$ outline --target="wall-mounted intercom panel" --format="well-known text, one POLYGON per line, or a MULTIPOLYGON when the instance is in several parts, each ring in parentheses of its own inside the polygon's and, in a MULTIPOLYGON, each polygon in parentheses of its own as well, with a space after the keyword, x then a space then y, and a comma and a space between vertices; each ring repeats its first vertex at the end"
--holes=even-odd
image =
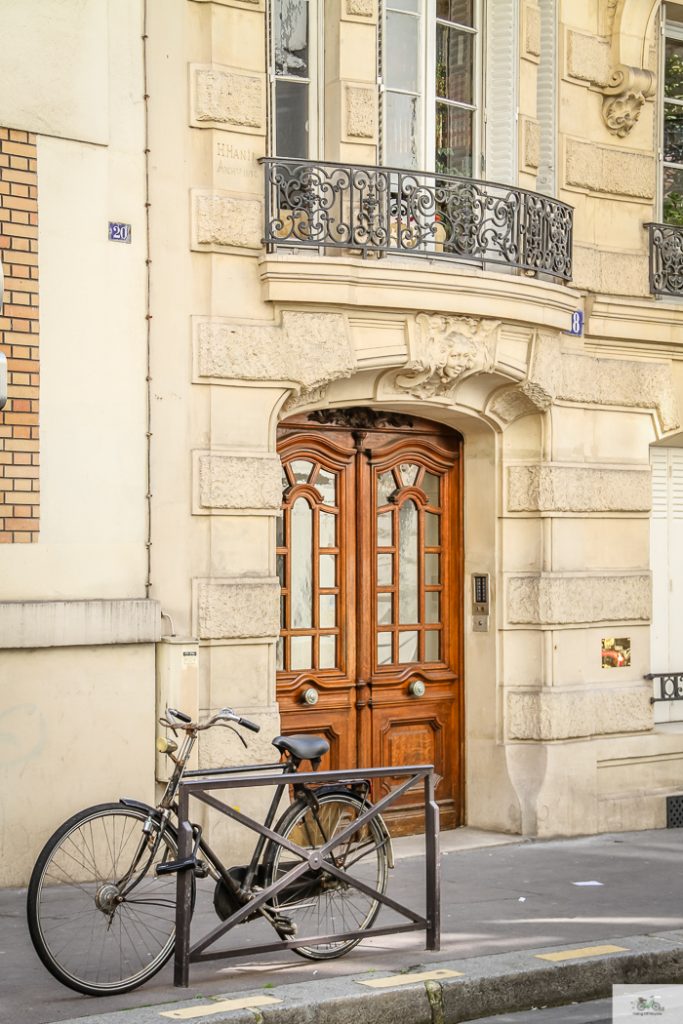
POLYGON ((472 613, 473 631, 480 632, 487 632, 489 628, 490 604, 490 578, 488 573, 472 573, 472 613))

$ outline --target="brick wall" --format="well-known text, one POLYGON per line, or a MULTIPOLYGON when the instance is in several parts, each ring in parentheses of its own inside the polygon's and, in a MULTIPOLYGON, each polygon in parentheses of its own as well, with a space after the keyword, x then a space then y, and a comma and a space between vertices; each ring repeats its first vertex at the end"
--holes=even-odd
POLYGON ((0 542, 31 542, 38 539, 39 523, 39 431, 38 405, 39 387, 38 232, 37 167, 35 134, 0 127, 0 252, 4 273, 4 304, 0 318, 0 350, 6 354, 8 363, 8 401, 0 416, 0 542))

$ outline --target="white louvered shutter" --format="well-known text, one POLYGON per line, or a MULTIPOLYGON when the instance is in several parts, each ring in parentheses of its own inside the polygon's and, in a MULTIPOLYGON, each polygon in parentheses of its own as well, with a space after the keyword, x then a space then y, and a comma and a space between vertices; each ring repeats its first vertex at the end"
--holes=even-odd
POLYGON ((516 185, 518 178, 517 144, 518 128, 519 33, 519 0, 489 0, 486 6, 486 120, 485 145, 486 179, 508 185, 516 185))
MULTIPOLYGON (((683 449, 658 447, 651 450, 652 484, 652 503, 650 545, 650 559, 653 581, 653 612, 651 632, 651 672, 683 671, 683 449)), ((679 705, 655 705, 656 721, 683 720, 683 702, 679 705)))

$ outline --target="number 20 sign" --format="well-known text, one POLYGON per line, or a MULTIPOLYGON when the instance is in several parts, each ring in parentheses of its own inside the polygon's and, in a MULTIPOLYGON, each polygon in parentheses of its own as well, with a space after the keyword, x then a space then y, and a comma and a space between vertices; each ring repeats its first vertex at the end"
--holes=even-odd
POLYGON ((131 244, 131 226, 132 225, 120 222, 109 222, 108 227, 108 237, 110 241, 115 241, 131 244))

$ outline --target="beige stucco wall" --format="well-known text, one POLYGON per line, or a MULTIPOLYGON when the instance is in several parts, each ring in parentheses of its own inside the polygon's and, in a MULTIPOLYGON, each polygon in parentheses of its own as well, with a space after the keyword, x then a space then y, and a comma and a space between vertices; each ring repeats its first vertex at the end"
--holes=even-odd
POLYGON ((146 375, 144 94, 141 41, 143 4, 138 0, 67 0, 59 4, 38 0, 22 5, 0 2, 0 29, 5 49, 0 125, 36 132, 39 189, 40 443, 40 535, 37 543, 0 545, 0 779, 0 885, 25 884, 40 846, 63 819, 81 807, 125 795, 153 799, 155 643, 160 631, 159 605, 144 601, 146 574, 146 375), (132 224, 131 244, 108 242, 109 220, 132 224))
POLYGON ((65 819, 82 808, 128 796, 153 803, 155 718, 154 687, 148 684, 154 673, 154 648, 152 644, 109 647, 72 647, 31 651, 3 650, 0 654, 0 886, 26 884, 33 863, 44 842, 65 819))

